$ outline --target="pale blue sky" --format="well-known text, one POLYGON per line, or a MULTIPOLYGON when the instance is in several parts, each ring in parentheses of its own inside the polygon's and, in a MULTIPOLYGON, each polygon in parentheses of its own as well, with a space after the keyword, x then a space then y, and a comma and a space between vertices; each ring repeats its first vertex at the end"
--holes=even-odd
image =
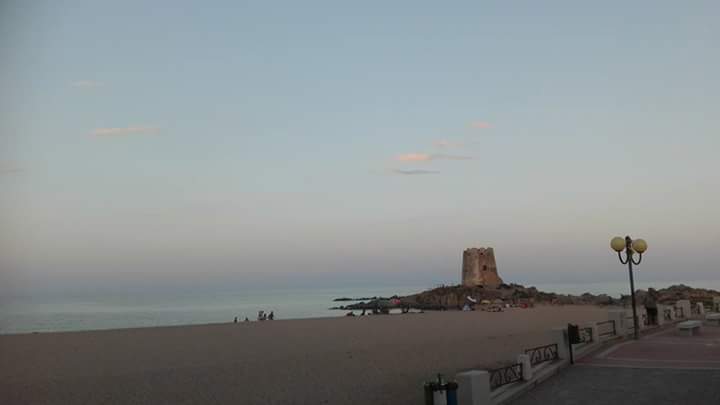
POLYGON ((626 275, 608 248, 609 237, 627 232, 646 238, 651 246, 642 269, 645 280, 693 280, 717 278, 720 271, 717 246, 720 241, 720 166, 718 162, 720 114, 720 4, 714 1, 510 2, 506 1, 288 2, 4 1, 0 6, 0 148, 2 284, 16 288, 82 282, 95 284, 229 282, 241 284, 343 282, 435 284, 457 282, 462 248, 473 246, 495 246, 502 277, 520 283, 623 280, 626 275))

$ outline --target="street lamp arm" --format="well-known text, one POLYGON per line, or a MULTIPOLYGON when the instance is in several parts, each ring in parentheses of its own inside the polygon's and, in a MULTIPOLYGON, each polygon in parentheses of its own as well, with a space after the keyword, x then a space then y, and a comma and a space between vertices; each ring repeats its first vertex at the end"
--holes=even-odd
POLYGON ((630 259, 630 256, 628 255, 626 255, 626 259, 624 261, 621 254, 621 252, 618 252, 618 257, 619 259, 622 264, 627 264, 630 259))
POLYGON ((641 263, 642 259, 642 254, 639 254, 639 259, 638 257, 637 263, 631 256, 631 259, 633 263, 633 264, 638 265, 641 263))

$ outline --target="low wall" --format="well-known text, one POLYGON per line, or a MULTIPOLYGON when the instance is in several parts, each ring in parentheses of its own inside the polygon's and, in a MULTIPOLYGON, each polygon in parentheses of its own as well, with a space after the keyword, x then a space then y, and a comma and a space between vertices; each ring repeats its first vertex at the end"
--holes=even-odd
MULTIPOLYGON (((457 374, 456 378, 458 385, 458 405, 497 405, 505 403, 513 399, 554 375, 571 363, 571 352, 566 328, 556 328, 548 331, 547 345, 527 349, 517 355, 508 366, 489 370, 473 370, 457 374)), ((628 322, 626 309, 615 309, 608 312, 608 320, 579 325, 581 343, 572 345, 572 358, 579 359, 598 349, 603 345, 633 334, 633 324, 632 319, 628 322)))

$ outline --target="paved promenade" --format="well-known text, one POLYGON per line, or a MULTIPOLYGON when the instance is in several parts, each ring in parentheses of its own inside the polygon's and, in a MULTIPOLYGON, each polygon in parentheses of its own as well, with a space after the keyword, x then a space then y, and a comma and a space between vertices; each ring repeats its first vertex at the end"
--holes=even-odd
POLYGON ((543 383, 512 403, 512 405, 539 405, 543 404, 566 405, 596 405, 623 404, 642 405, 646 404, 661 405, 720 405, 720 370, 689 370, 634 368, 599 367, 578 365, 566 369, 558 375, 543 383))
POLYGON ((512 403, 513 405, 546 404, 631 404, 635 405, 650 404, 670 405, 691 404, 720 404, 720 328, 705 326, 700 336, 682 336, 672 327, 662 331, 642 337, 640 341, 626 341, 586 357, 512 403))
POLYGON ((701 369, 713 369, 720 370, 720 327, 704 326, 701 335, 691 337, 680 335, 674 326, 668 329, 642 337, 639 341, 630 340, 612 347, 608 349, 584 358, 577 364, 604 366, 646 368, 701 369))

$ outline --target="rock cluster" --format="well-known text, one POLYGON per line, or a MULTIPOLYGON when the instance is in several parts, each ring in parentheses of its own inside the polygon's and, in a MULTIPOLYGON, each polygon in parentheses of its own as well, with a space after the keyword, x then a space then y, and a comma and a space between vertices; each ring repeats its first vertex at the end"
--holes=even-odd
MULTIPOLYGON (((540 291, 534 287, 527 287, 517 284, 500 284, 496 287, 458 285, 454 286, 443 286, 407 296, 395 296, 388 298, 377 298, 349 305, 331 308, 348 310, 406 308, 412 308, 430 310, 460 309, 468 301, 468 297, 479 303, 488 302, 495 304, 521 304, 592 305, 630 305, 630 295, 623 295, 618 299, 605 294, 596 295, 588 293, 580 295, 571 295, 540 291)), ((694 303, 703 302, 707 306, 712 306, 713 297, 720 297, 720 292, 706 289, 698 289, 683 285, 676 285, 667 288, 658 290, 652 289, 636 291, 636 298, 639 305, 651 305, 655 303, 670 304, 682 299, 687 299, 694 303)))

